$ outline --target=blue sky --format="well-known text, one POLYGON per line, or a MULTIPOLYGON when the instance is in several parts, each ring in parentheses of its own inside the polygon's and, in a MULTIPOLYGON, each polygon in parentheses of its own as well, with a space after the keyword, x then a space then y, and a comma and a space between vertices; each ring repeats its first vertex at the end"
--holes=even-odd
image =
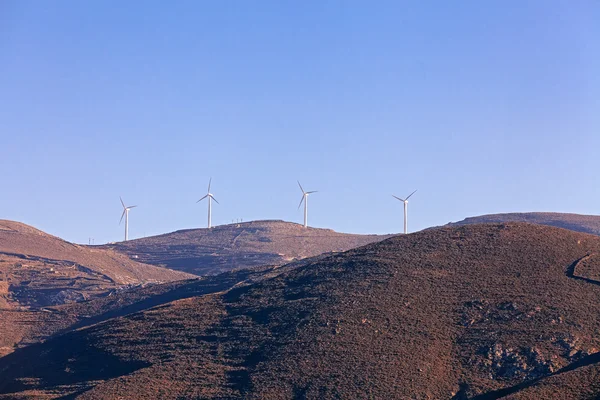
POLYGON ((122 239, 119 196, 139 207, 130 213, 130 238, 206 225, 206 204, 194 204, 205 193, 208 179, 213 177, 213 192, 220 204, 213 207, 213 223, 222 224, 238 218, 301 221, 299 179, 307 190, 321 191, 310 198, 310 225, 357 233, 400 232, 402 225, 402 207, 390 194, 402 197, 417 189, 409 207, 409 231, 487 213, 525 211, 600 213, 600 22, 600 1, 322 1, 205 2, 201 1, 52 1, 4 0, 0 4, 0 217, 24 222, 71 241, 86 243, 91 236, 98 243, 122 239))

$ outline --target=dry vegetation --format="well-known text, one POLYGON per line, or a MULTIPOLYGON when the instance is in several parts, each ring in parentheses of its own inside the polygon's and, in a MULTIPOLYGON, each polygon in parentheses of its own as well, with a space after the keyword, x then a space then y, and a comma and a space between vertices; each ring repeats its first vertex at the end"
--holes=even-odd
POLYGON ((600 316, 594 310, 599 306, 600 237, 550 227, 511 223, 436 229, 390 239, 350 251, 279 268, 234 272, 167 287, 157 303, 149 293, 133 313, 122 313, 97 324, 55 336, 45 342, 28 346, 0 359, 0 392, 6 397, 79 395, 82 399, 129 398, 253 398, 260 399, 301 398, 498 399, 586 399, 599 397, 600 316))

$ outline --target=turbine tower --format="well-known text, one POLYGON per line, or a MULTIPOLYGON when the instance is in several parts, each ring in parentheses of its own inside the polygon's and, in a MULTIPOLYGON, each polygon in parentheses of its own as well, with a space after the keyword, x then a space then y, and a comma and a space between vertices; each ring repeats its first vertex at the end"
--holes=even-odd
POLYGON ((394 195, 392 195, 393 197, 402 202, 403 202, 404 206, 404 234, 407 234, 407 213, 408 199, 418 190, 416 190, 410 194, 406 199, 402 199, 394 195))
POLYGON ((219 203, 210 192, 210 190, 212 178, 210 178, 208 188, 207 194, 203 197, 197 201, 197 203, 201 201, 206 198, 208 198, 208 228, 212 228, 211 222, 212 204, 212 200, 214 200, 218 205, 219 203))
POLYGON ((120 225, 122 221, 125 216, 125 241, 129 240, 128 239, 128 216, 130 209, 137 207, 136 205, 132 206, 125 206, 125 205, 121 197, 120 196, 120 200, 123 207, 123 212, 119 223, 120 225))
POLYGON ((305 192, 301 185, 299 181, 298 180, 298 184, 302 192, 302 196, 301 201, 298 208, 298 210, 304 201, 304 225, 305 229, 308 225, 307 224, 308 208, 307 203, 309 194, 315 193, 318 191, 313 191, 305 192))

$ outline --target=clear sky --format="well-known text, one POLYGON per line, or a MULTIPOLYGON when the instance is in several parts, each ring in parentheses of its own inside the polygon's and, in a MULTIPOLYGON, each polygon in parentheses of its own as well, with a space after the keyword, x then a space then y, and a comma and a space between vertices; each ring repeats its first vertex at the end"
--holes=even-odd
POLYGON ((130 238, 206 225, 206 204, 194 203, 205 194, 209 178, 213 177, 213 192, 220 204, 213 207, 213 223, 224 224, 238 218, 301 221, 299 180, 307 190, 320 190, 309 199, 310 225, 357 233, 401 232, 403 208, 391 195, 403 197, 418 188, 409 205, 409 230, 413 231, 475 215, 500 212, 549 211, 600 214, 600 0, 420 1, 54 1, 2 0, 0 6, 0 218, 22 221, 71 241, 86 243, 91 236, 98 243, 123 239, 119 197, 139 207, 130 213, 130 238))

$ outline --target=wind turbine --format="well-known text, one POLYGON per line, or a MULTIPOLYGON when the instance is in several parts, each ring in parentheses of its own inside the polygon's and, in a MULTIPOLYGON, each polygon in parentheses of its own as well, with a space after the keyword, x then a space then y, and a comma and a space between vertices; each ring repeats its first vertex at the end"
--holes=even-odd
POLYGON ((298 208, 298 210, 304 201, 304 225, 305 229, 308 225, 307 225, 308 205, 307 207, 308 196, 313 193, 315 193, 318 191, 313 191, 305 192, 301 185, 299 181, 298 180, 298 184, 303 194, 302 195, 301 201, 298 208))
POLYGON ((123 211, 119 224, 121 224, 124 216, 125 218, 125 241, 129 240, 128 239, 128 216, 130 209, 137 207, 136 205, 132 206, 125 206, 125 205, 121 197, 120 196, 120 200, 123 207, 123 211))
POLYGON ((416 190, 410 194, 406 199, 402 199, 394 195, 392 195, 393 197, 402 202, 403 202, 404 206, 404 234, 407 234, 407 213, 408 199, 418 190, 416 190))
POLYGON ((197 201, 197 203, 201 201, 206 198, 208 198, 208 228, 211 228, 211 224, 212 202, 213 199, 218 205, 219 203, 210 192, 210 190, 212 178, 210 178, 208 188, 207 194, 203 197, 197 201))

